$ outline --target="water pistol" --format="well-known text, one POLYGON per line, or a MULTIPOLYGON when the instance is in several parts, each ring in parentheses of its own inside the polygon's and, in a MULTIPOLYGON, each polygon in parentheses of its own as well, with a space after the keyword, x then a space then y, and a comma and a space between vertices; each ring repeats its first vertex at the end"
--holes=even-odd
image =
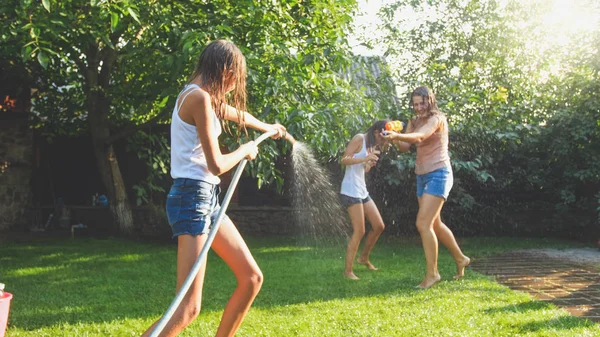
POLYGON ((390 121, 386 123, 383 131, 383 135, 386 135, 390 132, 388 131, 393 131, 398 133, 402 131, 404 127, 404 123, 400 121, 390 121))

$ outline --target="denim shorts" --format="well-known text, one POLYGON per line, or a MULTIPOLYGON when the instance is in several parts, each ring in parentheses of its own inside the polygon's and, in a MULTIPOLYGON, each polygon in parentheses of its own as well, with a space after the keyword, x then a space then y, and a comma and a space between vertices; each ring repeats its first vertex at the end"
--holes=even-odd
POLYGON ((346 208, 347 208, 355 204, 363 203, 362 204, 369 202, 372 199, 369 195, 365 198, 364 199, 352 197, 342 194, 340 194, 340 201, 342 205, 346 208))
POLYGON ((185 178, 176 178, 168 194, 166 204, 166 210, 168 221, 173 233, 173 237, 185 234, 194 236, 208 233, 211 225, 216 221, 220 208, 218 196, 220 192, 219 185, 212 184, 204 181, 185 178))
POLYGON ((416 175, 417 197, 421 198, 424 192, 425 193, 447 199, 450 191, 453 185, 453 173, 451 168, 441 168, 434 171, 421 175, 416 175))

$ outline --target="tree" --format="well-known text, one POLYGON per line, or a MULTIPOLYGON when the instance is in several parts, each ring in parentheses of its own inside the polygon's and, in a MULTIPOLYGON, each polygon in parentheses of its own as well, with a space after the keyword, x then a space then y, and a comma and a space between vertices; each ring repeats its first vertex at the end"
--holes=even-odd
MULTIPOLYGON (((285 123, 293 135, 308 141, 323 153, 337 153, 348 137, 348 130, 357 128, 380 112, 369 111, 362 92, 354 90, 338 74, 349 62, 350 53, 345 38, 356 2, 351 0, 341 1, 279 1, 275 2, 218 0, 192 2, 124 0, 59 1, 7 0, 0 3, 0 15, 7 28, 0 41, 0 54, 14 52, 6 46, 20 46, 20 53, 37 91, 33 101, 33 110, 41 126, 50 134, 91 134, 98 168, 108 195, 113 218, 123 234, 132 234, 133 226, 130 204, 114 149, 114 143, 155 124, 167 122, 178 90, 185 81, 200 50, 209 42, 217 38, 227 38, 239 45, 247 58, 249 67, 250 111, 265 121, 285 123)), ((251 173, 259 178, 260 183, 276 182, 281 186, 281 175, 274 169, 273 158, 288 147, 279 147, 273 142, 265 142, 260 159, 248 166, 251 173)), ((167 174, 164 156, 156 156, 160 169, 167 174)), ((228 145, 235 146, 235 140, 230 140, 228 145)))
MULTIPOLYGON (((597 172, 598 153, 589 147, 598 136, 597 101, 591 92, 597 93, 598 69, 598 31, 597 18, 600 8, 597 2, 580 0, 556 8, 556 2, 546 1, 518 2, 448 0, 423 2, 404 0, 392 3, 380 12, 382 37, 401 92, 400 96, 407 97, 416 85, 428 85, 435 90, 441 109, 448 115, 452 131, 450 148, 457 178, 456 197, 450 199, 451 203, 458 202, 466 233, 474 233, 482 229, 482 222, 488 225, 488 234, 506 233, 514 229, 515 213, 528 213, 535 209, 539 229, 529 225, 518 229, 523 232, 574 228, 567 221, 552 228, 548 214, 574 214, 585 219, 596 210, 600 188, 597 172)), ((395 184, 412 158, 404 156, 395 161, 391 173, 395 184)), ((405 117, 411 116, 410 107, 405 103, 405 117)), ((591 224, 586 219, 579 223, 591 224)))

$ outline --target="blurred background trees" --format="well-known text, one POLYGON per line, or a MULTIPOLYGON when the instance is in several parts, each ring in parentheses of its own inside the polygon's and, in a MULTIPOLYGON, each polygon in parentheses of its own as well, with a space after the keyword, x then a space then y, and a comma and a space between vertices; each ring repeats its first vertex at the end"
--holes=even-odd
MULTIPOLYGON (((407 119, 412 113, 407 105, 411 90, 418 85, 427 85, 435 90, 441 109, 448 115, 451 128, 451 150, 456 178, 454 193, 445 212, 459 231, 469 234, 554 234, 596 239, 600 236, 600 107, 599 103, 600 37, 600 4, 592 1, 446 1, 395 1, 382 8, 380 28, 384 33, 368 42, 382 45, 392 68, 404 105, 400 115, 407 119)), ((408 185, 412 178, 404 174, 413 157, 399 156, 388 164, 385 174, 393 184, 408 185)), ((413 193, 400 196, 391 194, 385 196, 393 204, 400 204, 413 193)))
MULTIPOLYGON (((377 34, 353 29, 352 20, 359 9, 357 1, 196 1, 190 2, 122 0, 102 1, 9 0, 1 2, 0 64, 32 87, 32 125, 49 137, 89 134, 100 175, 110 200, 114 219, 124 234, 132 232, 131 205, 160 203, 169 179, 168 134, 155 131, 168 125, 175 97, 187 79, 202 48, 213 39, 226 38, 240 46, 248 61, 249 111, 264 121, 283 123, 293 135, 315 149, 323 163, 338 171, 337 160, 349 139, 379 118, 408 119, 413 115, 407 103, 412 88, 424 84, 435 90, 440 108, 448 115, 451 128, 451 151, 456 178, 455 187, 443 214, 459 234, 562 235, 589 237, 600 235, 600 77, 600 5, 593 1, 534 0, 529 2, 480 0, 387 1, 378 13, 377 34), (147 178, 126 189, 114 145, 123 144, 129 153, 147 162, 147 178), (367 46, 378 46, 383 55, 368 58, 356 57, 347 41, 357 38, 367 46)), ((370 176, 371 191, 395 234, 414 233, 414 154, 390 153, 370 176)), ((246 168, 259 185, 283 187, 285 174, 276 163, 281 156, 289 156, 289 144, 267 140, 261 147, 261 155, 246 168)), ((227 147, 236 148, 236 137, 222 137, 227 147)))

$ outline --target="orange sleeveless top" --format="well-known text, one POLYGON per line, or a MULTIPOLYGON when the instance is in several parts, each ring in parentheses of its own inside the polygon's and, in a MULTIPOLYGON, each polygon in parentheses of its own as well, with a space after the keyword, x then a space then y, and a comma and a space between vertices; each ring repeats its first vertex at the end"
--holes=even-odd
MULTIPOLYGON (((448 125, 446 117, 442 115, 435 115, 428 118, 436 118, 438 126, 436 130, 431 136, 419 143, 415 144, 417 151, 415 169, 415 173, 419 175, 429 173, 441 168, 451 168, 450 159, 448 152, 448 125)), ((428 119, 417 118, 412 122, 414 130, 411 132, 416 132, 428 122, 428 119)))

